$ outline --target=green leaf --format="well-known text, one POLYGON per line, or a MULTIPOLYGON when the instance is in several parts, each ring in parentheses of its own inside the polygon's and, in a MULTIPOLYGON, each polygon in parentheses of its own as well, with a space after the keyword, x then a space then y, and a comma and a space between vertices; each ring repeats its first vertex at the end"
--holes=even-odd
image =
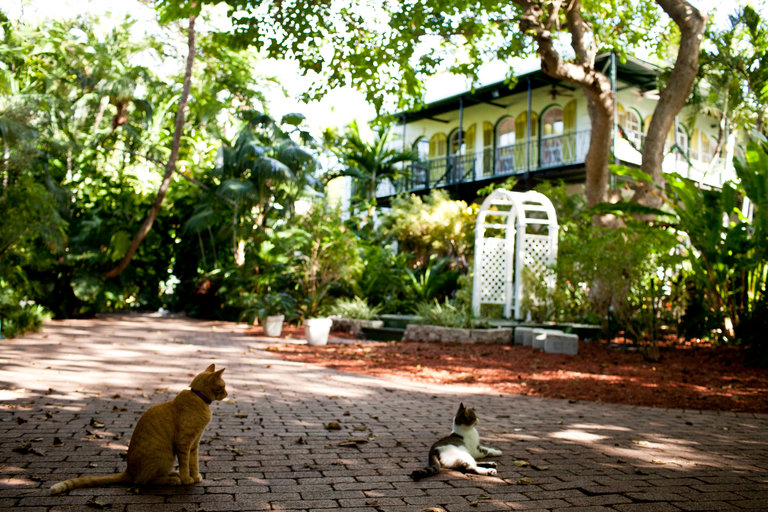
POLYGON ((288 124, 294 126, 298 126, 306 119, 304 115, 300 113, 288 113, 283 116, 281 122, 284 124, 288 124))
POLYGON ((70 284, 75 295, 79 299, 85 302, 93 302, 101 291, 103 284, 101 280, 91 275, 81 275, 71 280, 70 284))

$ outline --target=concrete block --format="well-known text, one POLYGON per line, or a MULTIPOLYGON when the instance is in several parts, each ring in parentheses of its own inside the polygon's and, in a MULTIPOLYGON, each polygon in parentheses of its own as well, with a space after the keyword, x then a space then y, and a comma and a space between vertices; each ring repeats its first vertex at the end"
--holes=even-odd
POLYGON ((549 336, 564 334, 563 332, 558 330, 548 329, 534 328, 532 331, 532 337, 531 344, 532 348, 540 350, 544 350, 544 346, 546 341, 549 336))
POLYGON ((548 333, 544 342, 544 351, 548 353, 566 354, 575 355, 578 353, 578 336, 575 334, 560 333, 548 333))
POLYGON ((529 327, 514 327, 514 345, 521 345, 530 346, 530 339, 530 335, 533 329, 529 327), (526 339, 528 339, 529 343, 525 343, 526 339))

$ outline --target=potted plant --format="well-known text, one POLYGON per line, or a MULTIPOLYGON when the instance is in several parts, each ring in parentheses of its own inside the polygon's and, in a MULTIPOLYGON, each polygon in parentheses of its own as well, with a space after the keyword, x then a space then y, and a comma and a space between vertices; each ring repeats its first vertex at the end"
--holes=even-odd
POLYGON ((256 310, 256 315, 264 330, 265 335, 272 337, 279 337, 281 333, 286 312, 290 314, 295 305, 295 300, 291 295, 285 292, 270 292, 257 299, 256 310))

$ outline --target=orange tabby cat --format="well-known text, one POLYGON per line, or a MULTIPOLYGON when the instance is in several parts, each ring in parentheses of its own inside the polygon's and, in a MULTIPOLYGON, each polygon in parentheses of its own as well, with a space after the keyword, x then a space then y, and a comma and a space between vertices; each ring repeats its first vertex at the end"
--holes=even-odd
POLYGON ((209 405, 213 400, 221 400, 227 396, 224 382, 221 376, 224 369, 216 371, 212 363, 208 368, 193 379, 190 390, 183 390, 171 401, 152 406, 140 417, 129 444, 126 471, 109 475, 80 477, 57 483, 51 487, 51 493, 55 494, 77 488, 100 486, 117 483, 143 485, 147 484, 168 485, 192 484, 203 480, 199 473, 198 456, 199 441, 212 416, 209 405), (174 459, 178 456, 179 472, 173 472, 174 459))

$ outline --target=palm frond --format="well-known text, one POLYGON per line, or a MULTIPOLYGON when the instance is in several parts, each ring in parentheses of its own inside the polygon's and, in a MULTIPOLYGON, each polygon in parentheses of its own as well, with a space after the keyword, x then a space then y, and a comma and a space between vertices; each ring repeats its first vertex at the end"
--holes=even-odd
POLYGON ((252 199, 256 189, 253 183, 247 180, 227 179, 229 180, 224 180, 218 189, 218 191, 222 196, 233 200, 239 202, 252 199))
POLYGON ((253 173, 252 177, 258 180, 271 180, 286 181, 294 179, 295 175, 291 169, 284 163, 274 158, 267 156, 260 156, 253 161, 253 173))
POLYGON ((220 217, 209 205, 204 207, 200 208, 188 219, 183 228, 184 233, 195 233, 203 231, 216 225, 220 217))

